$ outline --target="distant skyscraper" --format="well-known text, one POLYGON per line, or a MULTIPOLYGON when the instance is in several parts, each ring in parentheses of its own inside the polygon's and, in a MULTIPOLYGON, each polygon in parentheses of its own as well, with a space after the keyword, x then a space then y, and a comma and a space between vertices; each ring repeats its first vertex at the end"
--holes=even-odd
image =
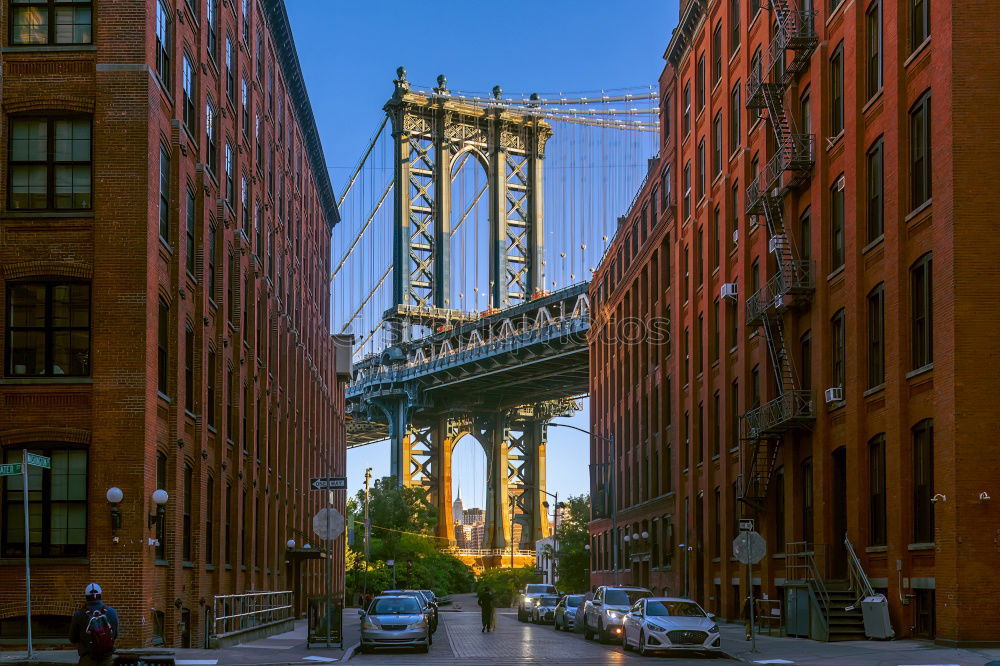
POLYGON ((453 523, 457 525, 463 522, 464 509, 459 486, 457 497, 453 503, 453 523))
POLYGON ((472 525, 484 522, 484 510, 477 507, 471 507, 473 508, 465 509, 461 518, 461 523, 465 525, 472 525))

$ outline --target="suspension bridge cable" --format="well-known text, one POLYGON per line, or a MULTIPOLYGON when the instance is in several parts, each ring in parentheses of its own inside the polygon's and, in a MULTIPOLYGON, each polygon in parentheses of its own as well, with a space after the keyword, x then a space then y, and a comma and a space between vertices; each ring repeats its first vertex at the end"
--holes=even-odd
POLYGON ((388 114, 383 119, 378 129, 372 138, 367 148, 357 166, 338 202, 338 207, 342 205, 347 195, 352 188, 368 157, 374 148, 378 139, 385 127, 388 121, 388 114))
MULTIPOLYGON (((467 208, 464 213, 452 229, 452 235, 460 228, 462 224, 478 203, 481 198, 486 192, 488 189, 488 184, 481 188, 472 202, 467 208)), ((462 255, 464 256, 464 246, 462 255)))
POLYGON ((358 233, 350 246, 331 275, 330 280, 334 279, 347 261, 364 234, 368 227, 374 219, 389 193, 393 187, 394 181, 390 180, 386 186, 376 206, 358 233))
POLYGON ((376 292, 387 278, 392 269, 391 263, 377 283, 371 290, 342 328, 341 333, 344 333, 361 311, 362 309, 374 295, 376 292))

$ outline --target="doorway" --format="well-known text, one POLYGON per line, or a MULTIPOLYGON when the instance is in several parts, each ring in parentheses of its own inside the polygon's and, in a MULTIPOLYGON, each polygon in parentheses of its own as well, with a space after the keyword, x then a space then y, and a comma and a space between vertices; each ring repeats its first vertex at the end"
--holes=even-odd
POLYGON ((181 609, 180 628, 182 648, 191 648, 191 614, 190 609, 186 608, 181 609))
POLYGON ((832 493, 832 538, 829 555, 830 559, 830 577, 834 579, 846 579, 847 571, 846 553, 843 543, 847 530, 847 471, 846 448, 842 446, 832 452, 832 472, 833 476, 832 493))

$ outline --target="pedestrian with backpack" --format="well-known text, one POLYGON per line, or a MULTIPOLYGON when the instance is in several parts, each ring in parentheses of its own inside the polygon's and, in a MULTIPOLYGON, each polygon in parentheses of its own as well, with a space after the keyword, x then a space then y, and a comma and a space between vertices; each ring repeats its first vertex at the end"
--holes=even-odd
POLYGON ((119 632, 119 618, 115 609, 103 604, 101 587, 94 582, 85 587, 85 603, 83 607, 75 611, 71 621, 70 634, 70 641, 77 646, 80 666, 111 666, 113 662, 114 644, 119 632))

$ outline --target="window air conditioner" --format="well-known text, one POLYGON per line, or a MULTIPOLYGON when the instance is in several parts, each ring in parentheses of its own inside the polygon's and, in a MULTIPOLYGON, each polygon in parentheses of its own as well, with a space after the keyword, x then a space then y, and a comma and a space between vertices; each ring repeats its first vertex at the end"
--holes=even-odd
POLYGON ((844 399, 843 387, 834 387, 825 389, 825 402, 828 404, 843 401, 844 399))
POLYGON ((735 229, 732 234, 732 242, 734 245, 738 243, 739 234, 739 230, 735 229))
POLYGON ((721 298, 731 298, 735 299, 738 294, 738 290, 737 283, 733 282, 725 283, 721 286, 720 295, 721 298))

